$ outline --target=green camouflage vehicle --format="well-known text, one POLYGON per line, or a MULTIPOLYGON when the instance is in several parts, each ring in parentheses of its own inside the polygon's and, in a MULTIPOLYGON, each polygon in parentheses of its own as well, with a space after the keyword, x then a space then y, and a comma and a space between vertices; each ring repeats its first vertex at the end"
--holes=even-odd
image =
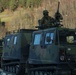
POLYGON ((59 3, 58 5, 58 9, 56 13, 55 14, 55 18, 51 27, 49 24, 45 25, 41 25, 41 20, 37 21, 39 22, 39 26, 37 26, 38 30, 24 29, 26 30, 20 30, 20 32, 12 34, 6 35, 4 39, 4 43, 2 57, 2 67, 5 72, 15 73, 15 75, 76 75, 76 29, 72 29, 60 27, 62 26, 61 21, 63 19, 61 14, 59 12, 59 3))
MULTIPOLYGON (((48 25, 50 24, 45 25, 41 25, 41 20, 39 20, 39 26, 36 27, 40 29, 38 31, 34 31, 32 35, 32 41, 29 52, 29 56, 27 61, 29 66, 28 68, 28 72, 27 71, 24 71, 28 73, 27 74, 32 75, 76 75, 76 29, 71 29, 62 27, 60 26, 64 26, 61 23, 63 19, 62 15, 59 12, 59 2, 58 5, 58 9, 56 13, 55 14, 55 19, 53 23, 53 25, 48 25)), ((26 68, 24 69, 26 70, 26 68)), ((46 13, 47 15, 47 12, 46 13)))
POLYGON ((55 28, 43 29, 45 30, 34 31, 33 33, 32 42, 29 53, 28 63, 32 65, 29 67, 33 67, 30 69, 32 69, 31 74, 32 72, 35 73, 42 73, 48 75, 75 75, 76 73, 76 29, 71 29, 65 28, 53 27, 55 28))
MULTIPOLYGON (((3 71, 11 73, 18 73, 18 68, 23 65, 20 64, 25 64, 25 63, 27 59, 29 54, 28 55, 29 51, 29 48, 31 40, 33 30, 34 31, 36 30, 34 29, 20 29, 18 32, 10 34, 7 34, 4 38, 3 43, 4 41, 3 50, 2 57, 2 61, 1 62, 3 63, 1 63, 3 71)), ((22 70, 23 73, 24 69, 24 67, 22 70)), ((23 75, 23 74, 24 73, 20 74, 23 75)))

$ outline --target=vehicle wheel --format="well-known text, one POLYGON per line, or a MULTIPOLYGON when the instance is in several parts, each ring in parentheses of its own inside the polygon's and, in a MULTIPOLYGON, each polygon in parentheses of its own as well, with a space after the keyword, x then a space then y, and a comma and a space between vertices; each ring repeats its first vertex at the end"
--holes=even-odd
POLYGON ((15 66, 12 67, 12 72, 15 73, 15 66))
POLYGON ((19 67, 20 68, 16 67, 16 75, 25 75, 25 66, 22 64, 21 63, 19 67))

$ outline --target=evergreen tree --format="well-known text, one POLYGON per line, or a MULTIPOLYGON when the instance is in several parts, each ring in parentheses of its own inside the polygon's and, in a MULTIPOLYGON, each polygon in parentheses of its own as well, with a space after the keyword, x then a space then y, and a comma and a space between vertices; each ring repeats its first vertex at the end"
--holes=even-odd
POLYGON ((1 0, 0 3, 0 13, 4 11, 1 0))
POLYGON ((1 0, 1 2, 3 9, 5 9, 9 7, 9 1, 11 0, 1 0))
POLYGON ((16 0, 10 0, 9 7, 10 9, 14 11, 18 6, 18 4, 16 0))
POLYGON ((26 7, 26 0, 19 0, 19 6, 24 7, 26 7))
POLYGON ((31 8, 32 7, 38 7, 40 4, 42 0, 26 0, 26 6, 31 8))
POLYGON ((31 7, 29 8, 38 7, 39 6, 42 0, 0 0, 0 12, 3 12, 5 8, 6 9, 10 9, 14 11, 18 6, 25 7, 31 7))

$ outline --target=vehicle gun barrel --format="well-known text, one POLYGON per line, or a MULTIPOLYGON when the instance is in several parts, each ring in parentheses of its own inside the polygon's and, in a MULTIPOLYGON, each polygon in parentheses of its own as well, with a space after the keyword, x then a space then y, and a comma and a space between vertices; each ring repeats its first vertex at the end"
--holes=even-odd
POLYGON ((60 12, 59 13, 60 2, 58 2, 58 5, 57 10, 55 14, 55 24, 58 28, 58 26, 62 26, 61 23, 63 19, 63 18, 60 12))

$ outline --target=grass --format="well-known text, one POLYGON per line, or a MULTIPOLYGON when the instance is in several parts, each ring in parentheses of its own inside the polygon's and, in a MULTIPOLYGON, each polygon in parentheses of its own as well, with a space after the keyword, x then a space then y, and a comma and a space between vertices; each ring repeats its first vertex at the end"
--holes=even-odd
POLYGON ((11 12, 7 11, 2 12, 4 13, 0 13, 0 18, 2 22, 8 22, 12 19, 12 15, 11 12))
POLYGON ((13 17, 3 17, 2 19, 1 17, 1 22, 8 22, 12 20, 11 18, 13 17))
MULTIPOLYGON (((1 21, 7 22, 11 22, 12 24, 17 25, 20 23, 18 22, 22 22, 20 24, 24 23, 23 24, 25 25, 30 24, 28 25, 35 25, 33 26, 37 25, 37 20, 41 18, 42 17, 41 13, 42 15, 42 10, 43 10, 45 6, 45 2, 41 7, 37 9, 38 8, 34 8, 34 9, 29 11, 29 9, 26 9, 20 10, 20 8, 18 9, 14 12, 13 13, 8 10, 7 10, 2 13, 0 13, 0 17, 1 21), (30 19, 27 17, 26 18, 26 14, 28 17, 29 15, 30 19), (17 18, 19 20, 21 20, 16 22, 17 18), (33 19, 33 23, 31 24, 31 22, 33 19), (25 15, 23 14, 24 12, 25 14, 25 15), (22 17, 23 16, 25 17, 22 17), (25 19, 27 20, 24 20, 25 19), (27 21, 28 20, 30 21, 27 21)), ((65 0, 63 0, 65 1, 61 0, 60 10, 62 15, 63 15, 64 18, 63 21, 64 26, 67 27, 69 24, 69 27, 71 27, 75 28, 76 26, 75 27, 76 21, 75 20, 76 18, 75 11, 76 13, 75 6, 73 8, 73 4, 74 6, 75 4, 74 5, 72 0, 70 2, 65 0), (66 16, 67 15, 69 16, 66 16)), ((48 11, 49 9, 49 15, 52 16, 53 16, 55 12, 57 9, 57 0, 53 1, 54 0, 47 0, 46 5, 48 11), (50 4, 47 3, 51 2, 50 3, 50 4)))

